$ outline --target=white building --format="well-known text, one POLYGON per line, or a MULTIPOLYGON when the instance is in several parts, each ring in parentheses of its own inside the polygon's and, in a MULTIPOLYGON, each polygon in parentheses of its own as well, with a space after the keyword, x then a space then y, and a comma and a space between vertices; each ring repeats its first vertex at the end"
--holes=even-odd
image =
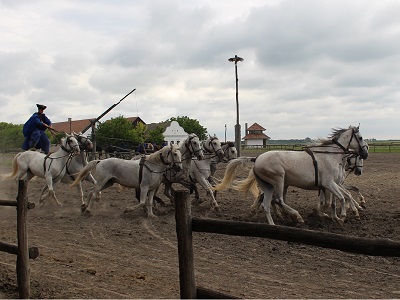
POLYGON ((164 140, 169 144, 171 143, 180 145, 179 144, 179 143, 184 141, 188 136, 188 132, 187 134, 182 127, 181 127, 177 121, 172 121, 168 127, 167 126, 163 134, 164 136, 164 140))

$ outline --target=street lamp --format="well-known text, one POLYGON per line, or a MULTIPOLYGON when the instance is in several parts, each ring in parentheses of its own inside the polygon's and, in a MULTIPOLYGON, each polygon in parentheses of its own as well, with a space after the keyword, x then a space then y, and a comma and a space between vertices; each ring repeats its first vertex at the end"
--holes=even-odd
POLYGON ((241 144, 241 127, 239 123, 239 111, 238 92, 238 79, 237 66, 237 62, 241 61, 245 60, 244 59, 235 55, 235 57, 233 58, 229 58, 228 61, 233 62, 235 63, 235 67, 236 85, 236 113, 237 113, 235 129, 235 146, 237 150, 237 155, 240 156, 241 144))
POLYGON ((72 134, 72 124, 71 123, 72 119, 70 118, 68 118, 69 126, 69 133, 72 134))

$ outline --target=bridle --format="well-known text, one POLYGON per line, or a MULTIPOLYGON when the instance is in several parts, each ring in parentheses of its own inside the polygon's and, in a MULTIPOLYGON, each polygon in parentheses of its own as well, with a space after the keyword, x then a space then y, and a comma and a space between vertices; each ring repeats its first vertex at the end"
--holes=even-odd
POLYGON ((215 148, 213 143, 211 143, 215 140, 219 140, 218 139, 217 137, 210 137, 209 141, 208 142, 209 146, 212 148, 212 152, 208 147, 207 149, 207 143, 204 144, 203 147, 206 153, 211 154, 215 153, 215 154, 219 156, 217 153, 217 152, 221 150, 223 152, 221 147, 220 147, 217 149, 215 148))
POLYGON ((77 139, 79 146, 80 150, 83 151, 90 150, 93 146, 93 145, 89 138, 86 137, 80 134, 78 134, 74 137, 77 139))
POLYGON ((347 147, 345 147, 340 143, 339 142, 337 137, 336 139, 336 137, 332 139, 332 142, 338 146, 346 153, 355 153, 349 149, 350 147, 351 141, 352 143, 353 138, 357 141, 358 147, 358 152, 359 154, 362 153, 363 148, 367 148, 368 151, 368 147, 367 145, 361 146, 361 144, 357 136, 355 134, 359 132, 358 128, 356 129, 352 128, 352 132, 351 137, 347 145, 347 147))
POLYGON ((61 170, 60 173, 54 178, 58 178, 61 174, 64 168, 67 168, 67 166, 75 155, 76 153, 75 149, 73 148, 78 148, 79 150, 79 146, 77 142, 76 144, 71 146, 71 143, 73 143, 72 136, 67 136, 66 141, 66 145, 68 145, 70 149, 67 149, 64 145, 60 145, 60 148, 64 150, 64 151, 68 153, 67 155, 58 157, 50 157, 50 153, 45 156, 43 163, 44 173, 46 173, 46 160, 50 158, 50 163, 48 167, 49 171, 54 159, 59 159, 63 158, 67 156, 68 156, 68 158, 64 166, 61 170))
POLYGON ((190 137, 186 140, 185 145, 186 147, 192 155, 198 156, 197 152, 198 153, 202 151, 202 150, 199 143, 199 149, 195 150, 193 144, 192 145, 192 140, 198 136, 194 134, 192 136, 188 136, 190 137))
POLYGON ((73 143, 72 138, 72 136, 68 136, 66 139, 66 143, 69 147, 71 149, 67 149, 64 145, 60 145, 61 149, 62 149, 67 152, 71 155, 72 153, 72 157, 74 155, 76 151, 73 149, 78 148, 79 150, 79 144, 73 145, 71 147, 71 143, 73 143))

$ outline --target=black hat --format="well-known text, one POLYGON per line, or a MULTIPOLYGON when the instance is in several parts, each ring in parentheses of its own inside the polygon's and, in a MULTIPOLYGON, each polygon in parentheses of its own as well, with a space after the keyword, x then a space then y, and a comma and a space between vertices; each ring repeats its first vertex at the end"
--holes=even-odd
POLYGON ((47 106, 39 104, 36 104, 36 105, 38 109, 44 110, 48 107, 47 106))

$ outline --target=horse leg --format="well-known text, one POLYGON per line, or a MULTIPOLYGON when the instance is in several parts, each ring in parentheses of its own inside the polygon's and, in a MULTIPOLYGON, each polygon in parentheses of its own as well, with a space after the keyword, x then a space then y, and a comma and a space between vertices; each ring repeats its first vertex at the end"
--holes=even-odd
POLYGON ((340 215, 343 218, 347 217, 346 216, 345 199, 345 198, 341 192, 339 187, 333 180, 326 188, 332 193, 334 197, 331 204, 332 214, 332 219, 338 221, 342 226, 343 222, 343 219, 339 218, 337 215, 336 208, 336 199, 339 199, 342 205, 340 215))
POLYGON ((149 190, 148 193, 146 200, 146 205, 145 203, 147 210, 147 217, 152 218, 157 218, 157 217, 153 212, 153 201, 154 195, 156 191, 156 190, 152 189, 154 190, 149 190))
POLYGON ((172 194, 172 185, 169 181, 164 183, 164 195, 169 198, 169 199, 171 203, 172 204, 176 203, 174 202, 174 198, 172 194))
POLYGON ((350 191, 351 190, 355 192, 358 196, 359 203, 358 208, 356 204, 356 207, 360 210, 362 210, 366 208, 366 203, 364 197, 361 193, 359 189, 356 186, 343 184, 343 185, 346 189, 350 191))
MULTIPOLYGON (((124 210, 124 213, 130 212, 135 210, 141 207, 146 208, 147 199, 147 195, 149 190, 148 187, 141 187, 140 190, 140 195, 139 200, 140 198, 139 204, 132 206, 134 207, 129 207, 124 210)), ((136 198, 137 196, 139 194, 136 194, 136 198)), ((139 190, 138 188, 137 190, 139 190)), ((148 211, 147 213, 149 213, 148 211)))
POLYGON ((81 205, 81 213, 87 215, 91 215, 91 213, 94 201, 98 201, 98 199, 101 189, 97 185, 92 192, 91 191, 87 197, 86 202, 81 205))
POLYGON ((43 205, 41 204, 43 204, 45 199, 48 197, 49 193, 48 192, 48 188, 46 184, 42 189, 39 199, 39 204, 43 205), (47 193, 45 195, 47 196, 45 197, 43 196, 46 190, 47 193))
POLYGON ((326 212, 327 210, 328 212, 328 207, 331 206, 332 200, 332 193, 331 193, 326 189, 319 191, 319 203, 316 210, 317 215, 322 218, 323 217, 329 217, 326 212))
POLYGON ((359 212, 356 206, 358 206, 358 204, 354 199, 349 191, 342 186, 339 186, 342 193, 347 201, 347 202, 350 206, 352 211, 355 215, 355 218, 358 220, 360 220, 359 212))
POLYGON ((203 177, 199 180, 200 185, 206 190, 207 194, 211 199, 211 208, 212 208, 218 211, 220 209, 218 204, 215 198, 213 193, 211 184, 203 177))
POLYGON ((48 193, 55 201, 58 205, 62 206, 62 205, 58 200, 55 194, 54 187, 58 181, 53 181, 53 179, 51 175, 49 174, 46 176, 45 177, 48 188, 48 193))
POLYGON ((77 185, 78 194, 79 193, 81 197, 81 205, 84 205, 84 195, 82 186, 82 182, 78 182, 80 183, 77 185))
POLYGON ((274 225, 275 224, 272 218, 270 210, 271 203, 274 191, 274 187, 270 184, 266 182, 259 182, 260 188, 263 192, 260 196, 263 195, 262 205, 266 214, 268 224, 270 225, 274 225))
POLYGON ((274 190, 275 192, 275 199, 278 203, 279 206, 283 209, 285 213, 289 214, 289 215, 294 222, 303 223, 304 223, 304 221, 300 214, 299 214, 297 210, 294 209, 287 204, 285 203, 284 198, 287 192, 288 186, 284 185, 283 180, 281 181, 283 182, 278 182, 278 183, 274 190))

